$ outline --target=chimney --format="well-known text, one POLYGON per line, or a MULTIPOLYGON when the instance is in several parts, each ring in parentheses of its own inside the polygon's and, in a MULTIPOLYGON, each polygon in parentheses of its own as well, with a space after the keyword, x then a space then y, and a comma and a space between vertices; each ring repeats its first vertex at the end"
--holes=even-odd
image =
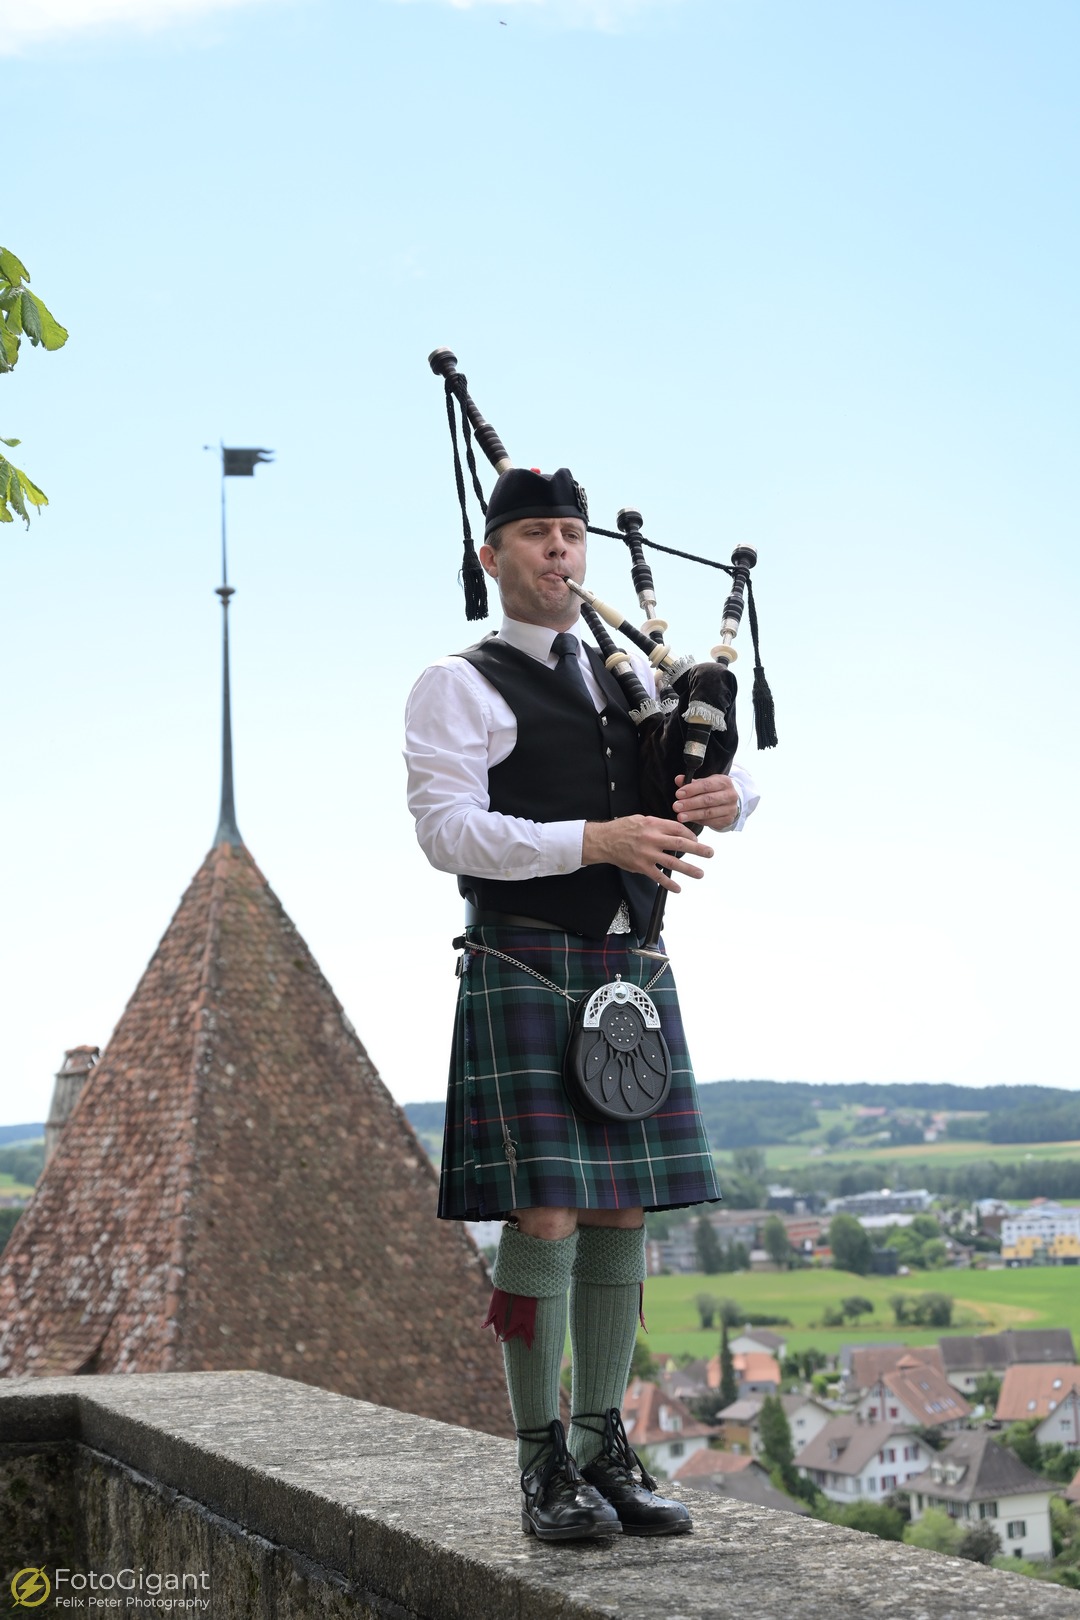
POLYGON ((56 1150, 64 1127, 81 1094, 86 1081, 100 1054, 100 1049, 95 1046, 80 1046, 66 1051, 61 1069, 57 1072, 48 1120, 45 1129, 45 1164, 48 1165, 56 1150))

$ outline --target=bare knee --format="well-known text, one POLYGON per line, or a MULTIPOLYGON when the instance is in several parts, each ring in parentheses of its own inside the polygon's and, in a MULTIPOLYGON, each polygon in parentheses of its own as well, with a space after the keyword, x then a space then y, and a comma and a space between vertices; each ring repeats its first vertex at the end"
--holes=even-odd
POLYGON ((622 1229, 638 1229, 644 1224, 644 1208, 638 1208, 602 1210, 577 1210, 578 1224, 584 1226, 616 1227, 622 1229))
POLYGON ((538 1207, 514 1211, 519 1230, 526 1235, 551 1240, 563 1239, 571 1235, 576 1229, 578 1221, 577 1210, 552 1207, 538 1207))

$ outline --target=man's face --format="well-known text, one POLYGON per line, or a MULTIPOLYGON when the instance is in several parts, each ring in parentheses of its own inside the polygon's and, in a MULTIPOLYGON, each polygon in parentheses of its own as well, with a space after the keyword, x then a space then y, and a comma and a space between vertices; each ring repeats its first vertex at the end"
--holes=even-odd
POLYGON ((502 542, 497 551, 485 543, 478 553, 483 568, 497 582, 504 613, 513 619, 558 630, 569 629, 579 615, 579 600, 563 583, 567 576, 583 583, 586 560, 586 534, 584 522, 576 518, 537 518, 521 519, 503 526, 502 542))

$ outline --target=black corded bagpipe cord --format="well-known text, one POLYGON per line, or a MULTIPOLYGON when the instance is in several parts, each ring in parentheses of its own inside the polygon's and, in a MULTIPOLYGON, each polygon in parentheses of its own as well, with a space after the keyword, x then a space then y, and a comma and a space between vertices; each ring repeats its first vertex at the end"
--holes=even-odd
POLYGON ((485 574, 476 552, 467 510, 467 501, 464 477, 459 450, 454 402, 457 396, 461 413, 462 429, 466 458, 474 491, 482 512, 486 515, 487 506, 479 479, 473 450, 471 426, 463 402, 458 396, 466 391, 468 381, 459 372, 445 378, 446 407, 453 452, 455 480, 462 519, 463 535, 463 558, 461 575, 468 621, 484 620, 488 615, 488 603, 485 574))

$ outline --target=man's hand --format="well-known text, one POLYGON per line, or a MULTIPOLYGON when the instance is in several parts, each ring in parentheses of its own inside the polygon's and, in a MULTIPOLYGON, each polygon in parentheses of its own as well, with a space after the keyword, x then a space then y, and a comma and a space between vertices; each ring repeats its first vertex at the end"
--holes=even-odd
POLYGON ((690 831, 667 819, 633 814, 607 822, 586 822, 582 842, 582 861, 584 865, 605 863, 647 876, 672 892, 681 893, 679 884, 665 875, 662 866, 684 876, 701 878, 702 870, 683 859, 687 854, 711 859, 714 851, 707 845, 699 843, 690 831))
POLYGON ((693 822, 719 831, 732 825, 738 818, 740 806, 739 795, 730 777, 723 775, 696 778, 686 785, 683 774, 676 777, 677 790, 673 810, 680 822, 693 822))

